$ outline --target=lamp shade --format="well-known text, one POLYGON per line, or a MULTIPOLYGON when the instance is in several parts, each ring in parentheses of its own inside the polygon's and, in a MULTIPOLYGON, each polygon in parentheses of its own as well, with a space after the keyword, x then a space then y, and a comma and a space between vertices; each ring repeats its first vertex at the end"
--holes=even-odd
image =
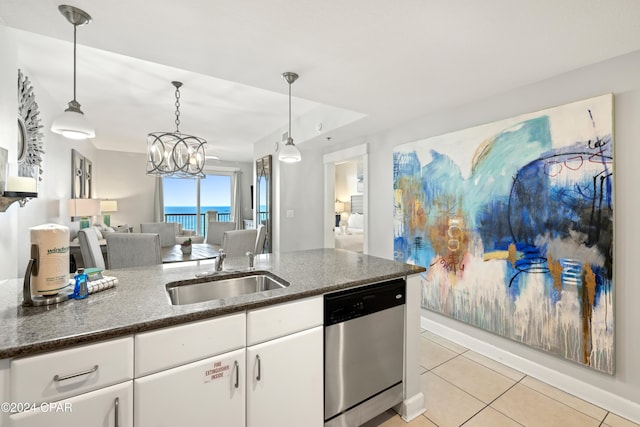
POLYGON ((118 210, 118 205, 116 200, 101 200, 100 203, 100 208, 101 212, 117 212, 118 210))
POLYGON ((340 213, 344 212, 344 210, 345 206, 343 202, 337 201, 335 203, 335 211, 336 213, 340 213))
POLYGON ((289 144, 289 143, 284 146, 282 150, 279 154, 279 160, 283 162, 289 163, 300 162, 301 160, 301 154, 297 147, 293 143, 289 144))
POLYGON ((51 131, 60 134, 69 139, 86 139, 95 137, 95 131, 93 127, 82 113, 80 112, 65 110, 65 112, 54 120, 51 126, 51 131))
POLYGON ((70 199, 68 203, 69 217, 84 217, 100 215, 100 200, 94 199, 79 198, 77 199, 70 199))

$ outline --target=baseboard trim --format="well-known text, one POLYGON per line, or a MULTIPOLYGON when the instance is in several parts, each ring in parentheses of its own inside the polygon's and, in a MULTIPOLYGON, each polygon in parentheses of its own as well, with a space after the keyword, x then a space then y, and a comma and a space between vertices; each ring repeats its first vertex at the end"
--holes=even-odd
POLYGON ((423 393, 417 393, 417 394, 406 399, 394 408, 401 416, 405 422, 409 422, 422 414, 426 411, 425 402, 424 398, 423 393))
POLYGON ((421 327, 487 357, 524 373, 593 404, 640 424, 640 405, 625 398, 574 378, 563 373, 531 361, 444 325, 421 315, 421 327))

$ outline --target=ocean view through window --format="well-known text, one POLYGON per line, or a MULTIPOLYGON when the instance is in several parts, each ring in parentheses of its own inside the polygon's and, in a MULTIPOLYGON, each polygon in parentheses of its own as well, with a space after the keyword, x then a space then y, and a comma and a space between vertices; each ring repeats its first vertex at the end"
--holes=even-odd
POLYGON ((183 229, 195 230, 202 235, 206 235, 207 215, 208 211, 216 211, 217 221, 230 221, 231 209, 231 177, 226 175, 206 175, 205 179, 187 179, 163 178, 163 184, 164 210, 165 222, 177 222, 182 224, 183 229))

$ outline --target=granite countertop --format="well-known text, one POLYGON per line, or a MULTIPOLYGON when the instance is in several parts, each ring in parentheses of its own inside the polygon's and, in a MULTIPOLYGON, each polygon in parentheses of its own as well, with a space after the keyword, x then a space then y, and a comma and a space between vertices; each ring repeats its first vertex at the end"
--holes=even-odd
MULTIPOLYGON (((188 305, 171 305, 165 287, 166 283, 196 278, 194 274, 213 271, 213 260, 170 264, 147 267, 106 271, 103 275, 117 277, 118 285, 114 288, 95 293, 83 300, 71 300, 49 307, 22 307, 22 279, 0 281, 0 359, 25 356, 75 345, 89 343, 204 319, 325 293, 378 281, 400 277, 425 271, 423 267, 406 264, 371 256, 335 249, 316 249, 289 253, 260 255, 255 258, 255 269, 268 271, 290 283, 290 287, 188 305)), ((247 260, 243 257, 225 259, 225 271, 247 270, 247 260)))

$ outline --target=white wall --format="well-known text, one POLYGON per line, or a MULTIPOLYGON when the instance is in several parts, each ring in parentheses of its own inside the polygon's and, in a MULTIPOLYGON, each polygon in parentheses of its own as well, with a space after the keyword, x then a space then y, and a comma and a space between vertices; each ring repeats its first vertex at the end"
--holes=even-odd
MULTIPOLYGON (((610 92, 614 93, 615 207, 616 233, 615 237, 616 349, 616 373, 612 376, 604 375, 587 368, 431 312, 423 312, 424 319, 452 332, 452 338, 463 336, 471 337, 497 350, 494 354, 510 354, 515 367, 529 372, 532 366, 546 376, 544 380, 640 422, 640 340, 635 329, 640 322, 640 288, 635 270, 636 246, 640 238, 640 224, 635 220, 640 206, 638 195, 637 160, 640 156, 640 51, 635 53, 549 79, 545 81, 476 103, 428 117, 423 117, 364 139, 370 144, 369 187, 377 190, 370 193, 370 254, 393 259, 393 225, 392 152, 396 145, 474 126, 610 92)), ((348 146, 363 143, 359 140, 341 145, 348 146)))
MULTIPOLYGON (((97 183, 96 198, 105 199, 115 199, 118 203, 118 211, 111 214, 111 226, 126 225, 138 232, 140 223, 153 222, 154 210, 155 178, 146 174, 146 155, 141 153, 128 153, 116 151, 99 150, 96 157, 93 161, 97 183)), ((103 223, 103 217, 98 217, 99 222, 103 223)))
POLYGON ((350 211, 350 200, 351 195, 357 194, 357 173, 358 161, 351 161, 335 165, 335 193, 337 199, 345 203, 345 210, 350 211))
POLYGON ((16 158, 17 146, 17 75, 19 67, 28 76, 33 87, 40 114, 45 152, 42 165, 43 172, 39 186, 38 198, 30 200, 22 209, 16 202, 0 215, 0 279, 23 277, 29 257, 30 237, 29 227, 47 223, 55 223, 69 226, 72 234, 78 229, 78 222, 71 222, 67 212, 67 202, 71 193, 71 150, 76 149, 90 159, 94 159, 96 150, 91 142, 68 140, 49 131, 52 120, 64 111, 67 105, 59 105, 53 102, 45 87, 35 80, 28 69, 21 66, 17 45, 5 27, 0 26, 0 94, 0 146, 9 149, 9 160, 16 158))
MULTIPOLYGON (((10 278, 17 277, 17 211, 18 207, 15 203, 5 212, 0 212, 0 280, 10 278)), ((0 26, 0 65, 0 94, 6 94, 17 93, 17 52, 15 41, 4 26, 0 26)), ((9 159, 16 158, 17 142, 17 96, 0 96, 0 147, 8 150, 9 159)))

